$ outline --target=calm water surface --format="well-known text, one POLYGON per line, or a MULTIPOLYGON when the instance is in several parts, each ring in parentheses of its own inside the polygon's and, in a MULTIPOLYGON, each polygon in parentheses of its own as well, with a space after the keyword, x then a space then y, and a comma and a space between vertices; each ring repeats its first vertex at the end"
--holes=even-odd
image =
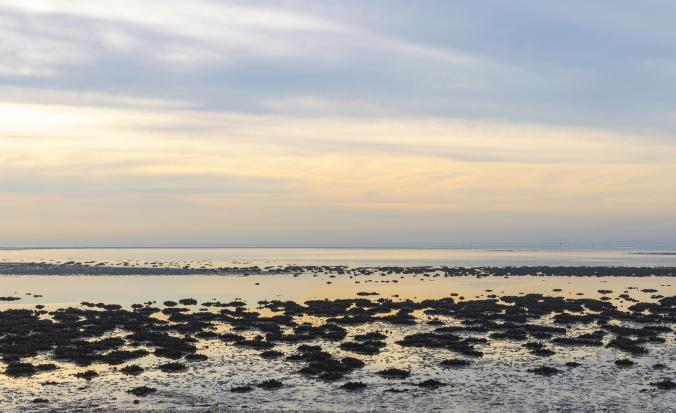
POLYGON ((127 261, 139 264, 150 262, 185 262, 211 264, 217 266, 248 265, 284 265, 288 264, 311 265, 348 265, 352 266, 375 265, 440 265, 463 266, 549 265, 580 266, 584 265, 615 266, 676 266, 676 252, 669 250, 648 250, 570 249, 404 249, 382 248, 120 248, 86 249, 10 249, 0 250, 0 262, 48 262, 79 261, 114 262, 127 261))

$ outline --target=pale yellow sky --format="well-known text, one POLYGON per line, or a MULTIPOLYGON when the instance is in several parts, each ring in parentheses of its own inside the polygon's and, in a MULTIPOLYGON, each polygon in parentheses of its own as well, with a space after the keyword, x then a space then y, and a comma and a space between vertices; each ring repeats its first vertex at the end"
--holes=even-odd
POLYGON ((529 241, 561 238, 591 240, 595 224, 611 237, 625 221, 645 222, 648 228, 657 221, 676 218, 673 206, 676 200, 676 147, 667 141, 588 129, 497 122, 373 117, 297 117, 242 114, 159 107, 133 108, 2 103, 0 111, 8 117, 0 125, 0 192, 2 199, 3 243, 41 241, 52 242, 149 243, 167 241, 222 244, 281 242, 286 239, 293 243, 405 243, 409 232, 414 243, 477 240, 482 236, 499 241, 529 241))

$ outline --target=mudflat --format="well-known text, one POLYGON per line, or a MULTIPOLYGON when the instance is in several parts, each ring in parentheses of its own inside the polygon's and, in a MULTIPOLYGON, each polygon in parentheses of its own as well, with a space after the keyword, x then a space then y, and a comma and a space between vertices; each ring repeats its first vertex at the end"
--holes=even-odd
MULTIPOLYGON (((84 270, 77 275, 17 275, 0 278, 3 294, 0 315, 0 354, 4 363, 3 405, 13 410, 190 411, 491 411, 538 410, 565 411, 590 410, 663 411, 676 403, 674 328, 676 317, 676 292, 671 282, 672 268, 556 267, 372 267, 314 266, 247 269, 247 275, 218 273, 113 276, 104 272, 127 268, 68 263, 45 267, 84 270), (86 300, 89 287, 111 279, 132 289, 141 282, 146 299, 131 303, 124 291, 109 291, 105 301, 86 300), (81 295, 83 301, 71 302, 63 298, 59 289, 72 290, 70 297, 81 295), (31 291, 18 291, 22 281, 29 281, 31 291), (101 276, 90 277, 89 268, 102 270, 101 276), (190 289, 204 283, 205 289, 190 289)), ((4 268, 34 268, 33 264, 4 264, 4 268)))

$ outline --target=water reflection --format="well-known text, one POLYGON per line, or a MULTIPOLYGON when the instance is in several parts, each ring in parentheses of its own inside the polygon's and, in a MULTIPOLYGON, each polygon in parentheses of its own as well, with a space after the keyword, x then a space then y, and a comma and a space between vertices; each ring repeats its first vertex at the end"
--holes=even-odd
POLYGON ((128 262, 132 265, 165 264, 181 265, 188 263, 197 268, 201 266, 265 265, 349 265, 353 266, 372 265, 447 265, 480 266, 531 265, 598 266, 676 266, 676 254, 657 254, 651 250, 566 249, 401 249, 379 248, 194 248, 139 248, 114 248, 84 249, 40 249, 0 250, 0 262, 64 262, 68 261, 117 263, 128 262))
MULTIPOLYGON (((598 298, 604 295, 598 290, 612 290, 618 294, 626 290, 649 302, 651 294, 640 289, 659 289, 662 295, 676 295, 676 282, 672 283, 669 277, 529 277, 437 277, 386 275, 354 278, 304 274, 296 277, 288 275, 215 276, 0 276, 0 295, 17 295, 22 300, 11 302, 0 302, 0 308, 14 308, 44 304, 59 306, 74 305, 86 301, 121 304, 125 306, 150 300, 161 302, 181 298, 192 297, 202 301, 241 299, 249 303, 270 299, 281 299, 301 302, 311 299, 355 297, 358 292, 377 292, 380 296, 416 299, 442 298, 454 293, 469 299, 483 297, 493 293, 501 295, 517 295, 521 293, 542 293, 569 298, 581 297, 577 293, 582 293, 584 297, 598 298)), ((614 297, 613 305, 621 307, 633 304, 614 297)))

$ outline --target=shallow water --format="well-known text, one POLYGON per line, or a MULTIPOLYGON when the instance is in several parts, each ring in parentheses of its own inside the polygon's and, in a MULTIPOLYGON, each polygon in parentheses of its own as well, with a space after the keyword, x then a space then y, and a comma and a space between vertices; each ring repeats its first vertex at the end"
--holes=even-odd
MULTIPOLYGON (((665 378, 676 379, 676 349, 673 332, 663 333, 666 343, 647 343, 648 354, 629 357, 637 363, 628 369, 614 365, 616 359, 629 356, 618 349, 601 347, 576 347, 548 344, 556 353, 547 359, 530 354, 519 341, 491 341, 469 367, 452 369, 439 366, 442 359, 457 358, 458 354, 442 349, 403 347, 395 342, 412 333, 433 331, 434 327, 425 323, 432 317, 419 313, 416 325, 397 325, 381 322, 346 327, 349 336, 379 329, 387 334, 387 349, 376 355, 357 355, 367 365, 335 384, 298 374, 299 363, 282 359, 263 360, 258 350, 236 347, 220 340, 199 339, 197 351, 210 357, 205 361, 189 363, 187 372, 166 374, 155 367, 168 360, 150 355, 126 364, 139 364, 147 370, 136 377, 125 376, 114 367, 99 363, 86 368, 58 362, 58 371, 39 373, 29 378, 11 378, 0 374, 0 409, 7 411, 36 411, 54 409, 60 411, 275 411, 379 412, 420 411, 467 412, 560 411, 564 412, 595 411, 664 412, 676 407, 676 390, 659 390, 648 384, 665 378), (258 389, 246 394, 230 393, 231 387, 260 382, 272 378, 281 380, 285 387, 271 391, 258 389), (375 373, 390 366, 411 370, 411 378, 395 380, 380 377, 375 373), (556 366, 563 372, 551 377, 536 376, 526 370, 542 365, 556 366), (133 397, 126 390, 143 384, 159 390, 146 397, 133 397), (368 384, 362 392, 347 392, 338 387, 347 380, 368 384), (447 385, 434 389, 423 389, 414 385, 431 377, 447 385), (88 369, 99 371, 101 375, 88 382, 73 375, 88 369), (50 403, 44 406, 31 403, 34 398, 47 398, 50 403), (582 365, 570 370, 563 365, 574 360, 582 365), (653 369, 655 362, 667 365, 662 371, 653 369)), ((660 296, 676 296, 676 280, 671 277, 591 277, 535 276, 489 277, 378 274, 361 276, 304 273, 296 276, 290 274, 235 276, 203 275, 173 276, 0 276, 0 296, 20 297, 20 301, 0 302, 0 310, 44 305, 48 311, 78 305, 83 301, 121 304, 128 309, 132 304, 155 301, 160 308, 163 301, 192 297, 199 302, 243 300, 254 310, 260 300, 292 300, 298 303, 311 299, 355 298, 358 292, 375 292, 379 298, 423 300, 444 298, 456 293, 467 300, 484 299, 491 294, 501 296, 533 293, 570 298, 600 298, 606 294, 617 308, 625 309, 632 304, 618 297, 623 291, 642 302, 658 302, 660 296)), ((543 265, 676 265, 675 255, 640 255, 630 251, 555 251, 419 250, 281 249, 79 249, 71 250, 0 250, 0 262, 102 262, 113 265, 177 267, 190 264, 196 268, 239 265, 543 265)), ((356 356, 339 348, 339 342, 317 339, 308 344, 316 344, 337 357, 356 356)), ((280 343, 274 348, 288 355, 294 353, 297 345, 280 343)), ((570 327, 571 336, 590 331, 588 324, 570 327)), ((440 315, 443 324, 456 325, 458 320, 440 315)), ((228 325, 218 326, 218 332, 231 331, 228 325)))
POLYGON ((616 249, 474 249, 468 248, 430 249, 362 248, 93 248, 74 249, 0 249, 0 262, 59 262, 72 261, 85 262, 89 261, 113 263, 128 262, 136 266, 154 262, 177 265, 189 263, 194 265, 217 266, 252 265, 340 265, 359 266, 382 265, 414 266, 433 265, 466 266, 546 265, 583 266, 676 266, 676 255, 672 249, 616 249))
MULTIPOLYGON (((326 383, 297 374, 299 363, 281 359, 263 361, 256 350, 237 348, 217 340, 201 340, 198 347, 210 359, 192 364, 185 373, 165 373, 152 369, 160 362, 152 355, 134 362, 149 369, 138 377, 125 376, 106 364, 89 367, 103 374, 89 382, 72 375, 85 369, 62 363, 55 373, 40 373, 31 378, 11 378, 0 376, 2 408, 19 411, 37 411, 40 407, 29 402, 38 396, 51 401, 45 409, 84 410, 195 411, 213 409, 228 411, 333 411, 337 412, 404 411, 502 412, 523 411, 665 411, 676 405, 676 391, 661 391, 649 386, 649 382, 674 376, 676 357, 673 333, 667 333, 667 344, 648 345, 649 354, 633 358, 638 364, 630 368, 619 368, 612 363, 623 354, 616 349, 555 346, 556 354, 544 360, 527 352, 519 342, 498 342, 469 368, 449 369, 440 367, 439 362, 456 354, 443 350, 401 347, 394 342, 406 335, 433 329, 424 323, 408 326, 375 323, 364 326, 348 326, 349 335, 376 330, 387 332, 387 350, 375 356, 357 356, 367 362, 366 367, 349 375, 349 379, 362 381, 369 387, 357 393, 340 390, 336 383, 326 383), (284 388, 272 391, 257 389, 250 393, 240 394, 228 392, 234 386, 259 382, 270 377, 284 381, 284 388), (578 361, 583 365, 552 377, 535 376, 525 370, 543 364, 561 367, 566 361, 578 361), (394 380, 379 377, 375 372, 388 367, 408 368, 414 373, 410 379, 394 380), (159 392, 143 398, 137 406, 126 390, 140 384, 157 388, 159 392), (448 386, 427 390, 412 385, 428 378, 437 379, 448 386), (651 366, 659 362, 668 366, 666 370, 656 371, 651 366), (41 385, 47 381, 55 381, 56 385, 41 385), (394 394, 390 389, 402 390, 394 394)), ((259 299, 296 300, 355 297, 358 291, 378 292, 383 297, 421 299, 446 297, 455 292, 468 299, 483 298, 492 291, 500 296, 534 292, 567 297, 600 297, 599 289, 613 290, 615 294, 627 291, 638 300, 650 302, 652 293, 639 290, 653 287, 662 295, 676 295, 676 284, 666 277, 509 277, 476 277, 372 276, 353 278, 306 274, 296 277, 291 275, 261 276, 13 276, 0 277, 0 295, 22 297, 19 301, 1 304, 3 308, 31 307, 40 303, 52 309, 76 305, 82 301, 118 303, 126 307, 138 302, 194 297, 200 302, 213 299, 225 301, 241 298, 253 308, 259 299)), ((354 355, 339 349, 338 343, 319 339, 314 342, 333 354, 354 355)), ((290 355, 296 345, 280 343, 274 348, 290 355)), ((612 302, 620 308, 629 304, 616 299, 612 302)))
MULTIPOLYGON (((619 292, 631 287, 658 289, 662 295, 676 295, 676 280, 669 277, 586 277, 530 276, 505 278, 492 276, 486 277, 426 277, 422 275, 382 275, 354 278, 324 274, 315 276, 307 274, 297 276, 280 274, 274 275, 224 276, 0 276, 0 295, 22 297, 20 301, 0 302, 0 308, 33 307, 36 303, 53 307, 75 305, 83 301, 121 304, 126 307, 147 301, 162 301, 190 297, 202 301, 215 300, 226 301, 240 299, 252 305, 261 300, 281 299, 302 302, 311 299, 330 299, 355 297, 359 291, 377 292, 383 297, 397 296, 402 299, 439 299, 456 292, 469 299, 486 297, 488 288, 498 295, 516 295, 520 293, 540 293, 575 298, 577 293, 583 293, 585 298, 600 298, 599 289, 608 289, 619 292), (552 292, 559 287, 563 292, 552 292), (42 295, 37 298, 27 293, 42 295)), ((648 301, 651 294, 634 290, 636 297, 648 301)), ((620 306, 625 305, 617 299, 615 305, 620 306)))

